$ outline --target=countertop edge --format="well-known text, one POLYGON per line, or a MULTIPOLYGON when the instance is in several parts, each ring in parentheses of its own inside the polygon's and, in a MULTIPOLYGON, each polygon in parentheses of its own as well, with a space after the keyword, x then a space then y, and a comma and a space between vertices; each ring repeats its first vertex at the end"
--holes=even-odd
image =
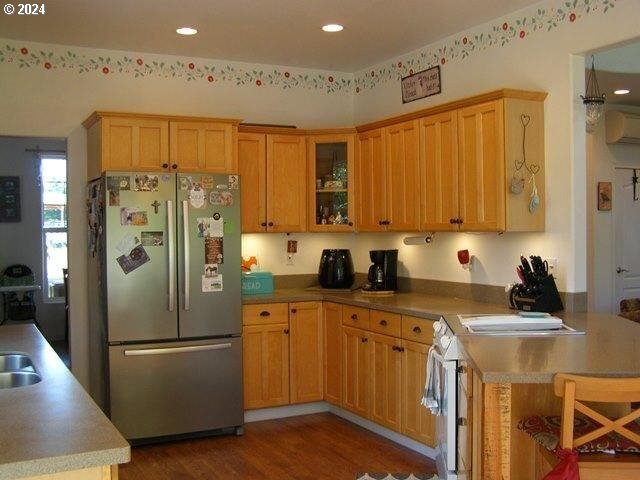
POLYGON ((52 474, 96 467, 128 463, 131 458, 131 454, 130 445, 108 449, 54 457, 50 457, 11 463, 7 463, 0 465, 0 480, 5 480, 18 479, 24 477, 52 474))

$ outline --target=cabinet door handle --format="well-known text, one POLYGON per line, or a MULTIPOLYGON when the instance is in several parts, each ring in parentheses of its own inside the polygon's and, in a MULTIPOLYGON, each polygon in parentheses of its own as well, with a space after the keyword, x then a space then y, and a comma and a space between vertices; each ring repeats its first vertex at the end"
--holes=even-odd
POLYGON ((450 220, 450 224, 454 224, 456 223, 456 219, 452 218, 450 220))
POLYGON ((348 226, 351 226, 349 227, 353 226, 353 222, 348 222, 348 226))
POLYGON ((167 163, 163 163, 162 166, 162 168, 166 168, 165 169, 169 167, 169 164, 167 163))
POLYGON ((291 309, 291 313, 295 314, 297 311, 297 309, 291 309))
POLYGON ((366 343, 368 342, 368 338, 366 337, 362 337, 361 340, 362 343, 366 343))
POLYGON ((378 223, 380 227, 381 226, 383 225, 383 221, 381 220, 380 219, 378 223))
POLYGON ((285 328, 283 331, 284 334, 287 335, 289 334, 289 328, 285 328))
POLYGON ((174 163, 173 165, 172 163, 172 169, 177 169, 178 167, 178 165, 174 163))
POLYGON ((259 315, 262 317, 266 317, 270 316, 270 312, 266 311, 261 311, 259 315))
POLYGON ((413 328, 413 332, 417 334, 421 333, 422 332, 420 327, 418 326, 416 326, 413 328))
POLYGON ((394 345, 393 347, 392 345, 392 350, 395 351, 399 350, 398 349, 398 347, 394 345))
POLYGON ((382 320, 378 323, 382 326, 387 326, 387 324, 388 324, 386 320, 382 319, 384 320, 382 320))
POLYGON ((351 317, 351 319, 357 321, 358 319, 358 315, 356 314, 352 314, 351 317))
POLYGON ((273 227, 274 225, 274 223, 272 222, 268 222, 268 224, 266 224, 270 227, 273 227))
POLYGON ((266 222, 262 222, 261 221, 260 226, 265 227, 267 226, 267 223, 266 222))

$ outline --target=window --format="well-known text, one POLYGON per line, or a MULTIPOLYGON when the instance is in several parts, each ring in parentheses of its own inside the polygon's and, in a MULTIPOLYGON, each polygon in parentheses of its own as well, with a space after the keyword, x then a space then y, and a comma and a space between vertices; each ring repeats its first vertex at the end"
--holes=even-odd
POLYGON ((63 269, 67 269, 67 187, 66 158, 60 157, 42 157, 41 162, 42 211, 42 226, 44 289, 45 298, 52 299, 59 299, 65 296, 63 269))

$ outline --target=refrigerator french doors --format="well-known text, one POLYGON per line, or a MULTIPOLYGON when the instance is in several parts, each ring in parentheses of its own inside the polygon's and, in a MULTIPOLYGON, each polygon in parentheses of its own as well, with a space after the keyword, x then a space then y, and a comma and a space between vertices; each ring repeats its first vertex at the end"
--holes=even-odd
POLYGON ((237 176, 192 174, 108 172, 105 179, 105 205, 103 269, 108 351, 108 409, 113 422, 127 439, 134 441, 152 438, 187 434, 230 427, 240 428, 243 422, 242 377, 239 180, 237 176))

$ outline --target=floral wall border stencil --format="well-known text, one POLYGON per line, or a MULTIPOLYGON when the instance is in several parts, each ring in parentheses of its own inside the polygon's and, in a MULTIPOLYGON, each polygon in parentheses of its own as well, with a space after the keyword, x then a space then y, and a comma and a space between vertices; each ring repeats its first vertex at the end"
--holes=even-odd
POLYGON ((431 67, 465 59, 474 53, 497 47, 503 47, 515 41, 524 41, 534 32, 554 30, 564 25, 573 24, 589 14, 605 14, 621 0, 550 0, 448 37, 440 41, 355 73, 333 72, 301 68, 233 62, 210 59, 191 59, 175 56, 163 56, 155 54, 141 54, 7 40, 0 40, 0 64, 17 65, 19 69, 40 68, 48 71, 65 70, 85 74, 94 73, 107 76, 118 74, 139 78, 151 77, 171 79, 182 79, 188 82, 202 82, 214 85, 223 83, 259 88, 265 86, 272 86, 283 90, 302 89, 330 94, 360 92, 373 89, 378 85, 431 67))
POLYGON ((124 74, 135 78, 154 77, 170 79, 183 79, 188 82, 200 81, 212 84, 229 83, 238 86, 252 86, 256 87, 271 86, 278 87, 284 90, 299 88, 329 93, 348 92, 353 91, 353 74, 341 72, 327 72, 302 68, 232 62, 208 59, 185 59, 180 57, 99 50, 15 41, 5 39, 0 50, 0 64, 15 64, 21 69, 38 68, 54 71, 59 70, 75 71, 79 74, 98 73, 102 75, 124 74))
POLYGON ((354 83, 355 93, 373 89, 378 85, 393 80, 400 81, 402 77, 418 72, 437 65, 444 65, 448 62, 465 59, 473 53, 483 51, 493 47, 503 47, 515 41, 524 40, 531 34, 540 30, 548 32, 567 24, 572 24, 589 14, 606 13, 620 0, 555 0, 544 5, 538 4, 515 13, 456 34, 407 54, 400 55, 390 60, 356 73, 354 83))

